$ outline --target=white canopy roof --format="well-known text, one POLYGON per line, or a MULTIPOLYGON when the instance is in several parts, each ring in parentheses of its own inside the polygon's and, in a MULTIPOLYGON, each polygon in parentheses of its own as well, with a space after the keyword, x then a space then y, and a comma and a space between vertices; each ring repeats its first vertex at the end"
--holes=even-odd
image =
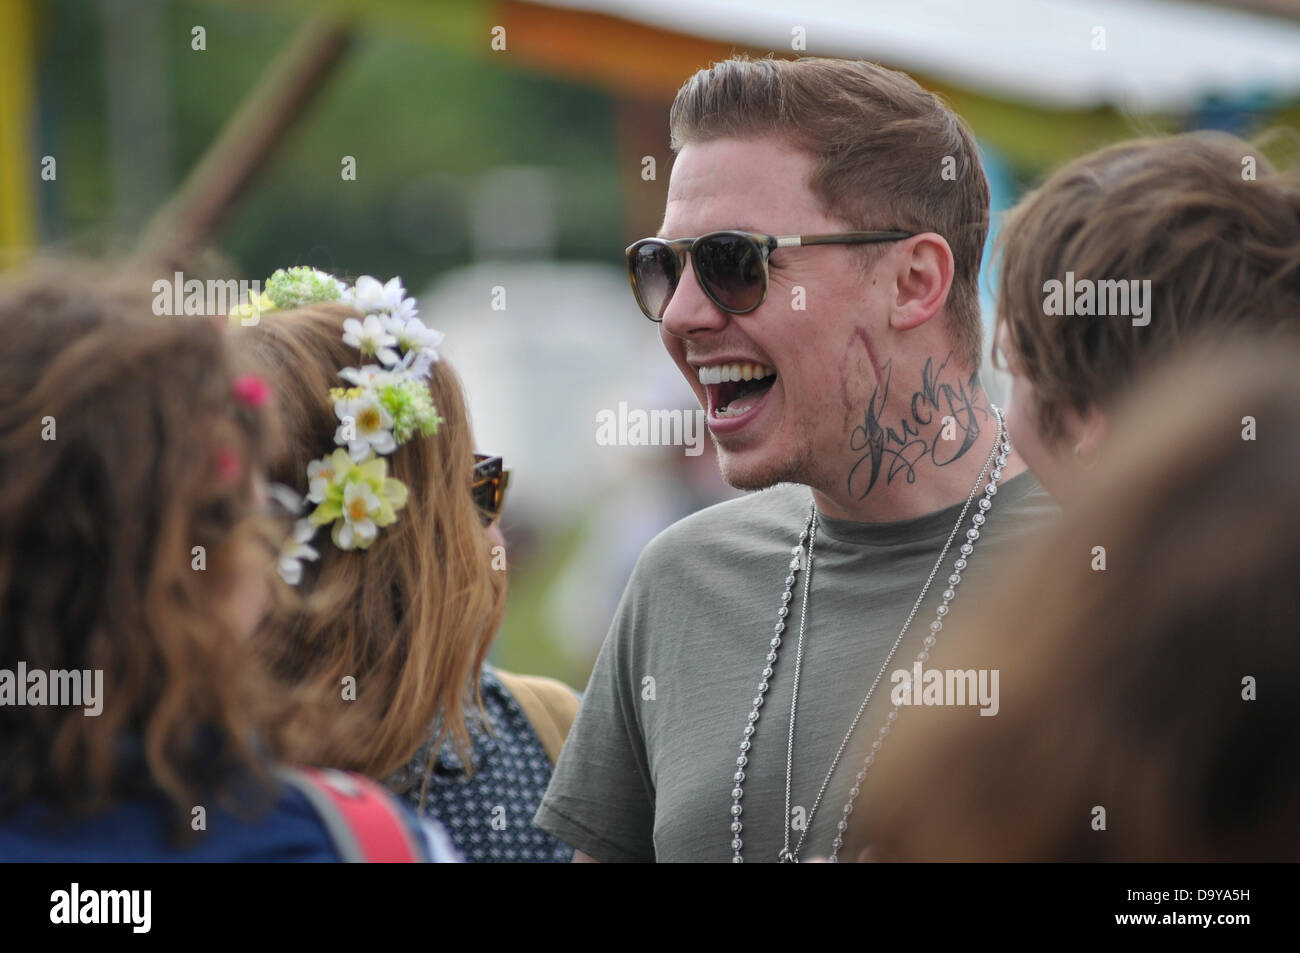
POLYGON ((651 0, 545 0, 555 6, 599 12, 669 30, 761 49, 790 50, 794 27, 805 29, 807 54, 862 57, 999 97, 1054 108, 1085 108, 1106 104, 1137 113, 1194 109, 1207 95, 1233 100, 1265 92, 1285 100, 1300 98, 1300 23, 1222 7, 1171 0, 651 0), (1098 30, 1104 30, 1104 49, 1094 49, 1098 30))

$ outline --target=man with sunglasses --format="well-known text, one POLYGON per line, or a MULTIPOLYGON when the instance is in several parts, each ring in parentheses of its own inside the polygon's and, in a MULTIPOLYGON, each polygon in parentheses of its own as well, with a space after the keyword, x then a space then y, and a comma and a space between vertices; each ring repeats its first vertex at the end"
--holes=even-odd
POLYGON ((988 217, 988 188, 973 140, 959 119, 909 77, 863 61, 732 59, 695 74, 677 94, 670 122, 676 156, 661 236, 636 242, 626 250, 634 297, 705 408, 724 478, 735 488, 761 491, 702 511, 672 526, 648 546, 629 582, 537 822, 576 848, 578 859, 605 861, 793 861, 837 855, 855 805, 868 807, 877 756, 888 771, 888 734, 901 709, 894 676, 959 634, 967 604, 996 574, 1000 551, 1051 507, 1014 452, 978 377, 982 344, 977 282, 988 217))

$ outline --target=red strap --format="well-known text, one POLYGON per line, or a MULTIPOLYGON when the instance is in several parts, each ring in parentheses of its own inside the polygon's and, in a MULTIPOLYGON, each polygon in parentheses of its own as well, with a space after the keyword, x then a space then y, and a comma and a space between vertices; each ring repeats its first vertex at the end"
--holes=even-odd
POLYGON ((330 769, 298 768, 297 772, 324 796, 351 834, 363 863, 413 863, 421 859, 412 842, 411 835, 390 794, 374 782, 359 775, 330 769))

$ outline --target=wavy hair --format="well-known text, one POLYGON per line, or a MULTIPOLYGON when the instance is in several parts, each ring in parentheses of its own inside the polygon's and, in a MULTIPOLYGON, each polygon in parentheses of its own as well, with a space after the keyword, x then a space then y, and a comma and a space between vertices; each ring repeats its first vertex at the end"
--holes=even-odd
POLYGON ((238 371, 220 331, 202 319, 159 319, 151 313, 148 298, 68 264, 8 279, 0 288, 0 594, 0 669, 103 671, 101 714, 56 705, 0 706, 0 810, 38 800, 62 812, 93 811, 142 791, 162 792, 171 803, 176 823, 187 831, 191 806, 261 764, 254 740, 273 717, 246 639, 226 610, 234 577, 269 572, 273 562, 255 493, 270 424, 262 413, 234 401, 231 390, 238 371), (125 752, 141 752, 147 770, 124 766, 125 752))

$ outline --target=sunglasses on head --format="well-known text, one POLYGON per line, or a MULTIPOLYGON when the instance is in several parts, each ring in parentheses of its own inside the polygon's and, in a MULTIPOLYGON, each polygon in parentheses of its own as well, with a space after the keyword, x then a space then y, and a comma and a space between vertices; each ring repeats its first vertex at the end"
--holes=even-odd
POLYGON ((768 284, 768 258, 778 248, 836 244, 870 244, 906 239, 914 234, 901 231, 854 231, 830 234, 776 236, 733 230, 709 232, 697 238, 674 239, 646 238, 632 244, 625 251, 632 288, 638 304, 646 317, 655 322, 661 321, 677 287, 689 253, 698 284, 708 298, 723 311, 733 314, 747 314, 758 308, 765 300, 768 284))
POLYGON ((499 518, 503 505, 511 471, 504 468, 502 456, 498 456, 475 453, 472 481, 472 493, 474 501, 479 509, 481 518, 485 526, 489 526, 499 518))

